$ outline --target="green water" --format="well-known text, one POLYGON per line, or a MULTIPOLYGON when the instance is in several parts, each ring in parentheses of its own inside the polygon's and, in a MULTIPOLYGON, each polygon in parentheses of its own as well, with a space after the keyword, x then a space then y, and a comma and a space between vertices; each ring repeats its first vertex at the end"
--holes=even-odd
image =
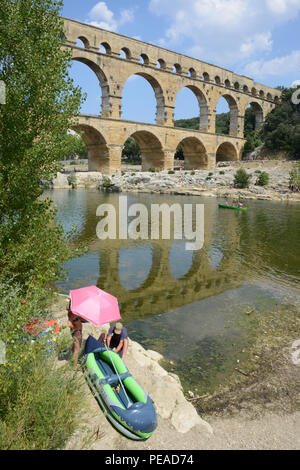
POLYGON ((84 256, 71 260, 66 266, 69 270, 68 280, 57 284, 57 290, 65 294, 71 289, 94 284, 118 297, 123 321, 127 327, 131 338, 150 348, 161 352, 170 363, 168 367, 179 375, 188 386, 195 387, 201 384, 201 389, 218 382, 246 353, 250 339, 240 322, 249 308, 255 308, 262 313, 270 304, 279 305, 299 302, 300 282, 300 205, 283 202, 248 201, 248 212, 218 210, 220 199, 183 196, 128 194, 128 204, 143 203, 150 209, 150 203, 205 204, 205 240, 203 248, 197 252, 185 251, 185 240, 101 241, 97 238, 96 229, 99 219, 96 215, 96 208, 103 203, 110 203, 118 207, 119 195, 101 193, 95 190, 56 190, 46 193, 53 199, 58 210, 57 219, 67 232, 75 223, 77 230, 73 241, 76 246, 83 243, 88 247, 84 256))

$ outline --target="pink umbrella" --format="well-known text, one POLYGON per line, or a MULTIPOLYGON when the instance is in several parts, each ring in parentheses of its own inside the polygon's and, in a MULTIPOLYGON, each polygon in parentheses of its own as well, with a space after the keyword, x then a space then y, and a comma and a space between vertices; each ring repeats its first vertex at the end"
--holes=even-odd
POLYGON ((121 319, 117 298, 111 295, 95 286, 90 286, 70 291, 71 303, 71 311, 81 317, 97 326, 116 321, 121 319))

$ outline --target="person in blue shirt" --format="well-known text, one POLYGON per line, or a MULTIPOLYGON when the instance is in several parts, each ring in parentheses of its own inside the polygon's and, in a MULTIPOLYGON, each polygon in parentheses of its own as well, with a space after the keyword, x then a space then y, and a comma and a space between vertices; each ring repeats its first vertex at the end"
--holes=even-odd
POLYGON ((99 341, 102 342, 105 338, 107 347, 113 350, 120 355, 123 361, 127 353, 128 345, 128 338, 127 329, 118 321, 116 324, 110 327, 107 336, 103 339, 103 335, 100 336, 99 341))

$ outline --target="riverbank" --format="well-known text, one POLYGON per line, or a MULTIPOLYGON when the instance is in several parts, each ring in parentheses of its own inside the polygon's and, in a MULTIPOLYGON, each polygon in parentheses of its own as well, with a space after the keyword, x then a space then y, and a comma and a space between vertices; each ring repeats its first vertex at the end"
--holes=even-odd
MULTIPOLYGON (((300 405, 299 400, 300 378, 299 369, 300 365, 299 316, 299 309, 289 306, 285 311, 279 306, 263 316, 254 311, 248 311, 253 329, 260 332, 250 349, 247 360, 237 365, 235 377, 229 384, 223 385, 211 395, 199 397, 184 397, 179 379, 176 375, 168 373, 160 364, 162 356, 154 351, 146 350, 134 341, 130 341, 126 364, 137 380, 150 395, 154 401, 158 416, 158 428, 150 439, 144 442, 131 441, 119 434, 106 420, 99 406, 82 377, 86 400, 83 406, 86 411, 82 419, 82 425, 68 442, 66 449, 121 450, 167 450, 224 449, 300 449, 300 405)), ((62 325, 66 326, 66 297, 60 297, 52 307, 56 317, 62 325)), ((96 337, 103 329, 84 324, 85 336, 92 334, 96 337)))
POLYGON ((122 174, 116 174, 105 176, 98 172, 72 172, 58 173, 56 178, 49 185, 50 189, 98 188, 107 191, 139 193, 204 196, 230 199, 237 198, 246 200, 250 199, 300 202, 300 194, 289 191, 289 174, 293 163, 284 161, 262 162, 224 162, 213 170, 179 171, 172 173, 165 171, 160 172, 122 171, 122 174), (233 187, 234 181, 234 174, 239 167, 245 168, 251 175, 251 183, 248 189, 237 189, 233 187), (255 184, 260 171, 266 171, 269 175, 269 184, 263 187, 255 184))

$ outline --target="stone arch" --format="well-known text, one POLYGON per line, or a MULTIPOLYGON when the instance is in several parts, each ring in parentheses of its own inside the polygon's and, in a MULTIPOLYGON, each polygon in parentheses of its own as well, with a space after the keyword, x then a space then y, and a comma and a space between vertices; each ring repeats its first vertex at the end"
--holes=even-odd
POLYGON ((240 90, 240 86, 239 82, 235 82, 234 85, 235 90, 240 90))
POLYGON ((197 76, 196 72, 194 68, 189 68, 188 73, 188 74, 190 78, 194 78, 194 80, 197 76))
MULTIPOLYGON (((83 44, 85 49, 89 49, 90 45, 90 43, 88 39, 84 36, 78 36, 76 42, 79 39, 83 44)), ((82 46, 78 46, 76 47, 80 47, 82 46)))
POLYGON ((228 142, 223 142, 218 148, 216 154, 216 161, 217 163, 221 161, 238 161, 239 159, 238 157, 238 153, 235 147, 232 143, 228 142))
POLYGON ((219 100, 222 96, 227 102, 230 110, 230 124, 229 135, 233 136, 237 136, 239 131, 238 120, 239 114, 239 110, 237 102, 234 97, 228 94, 224 94, 219 97, 219 100))
POLYGON ((263 90, 260 90, 259 94, 260 98, 264 98, 265 96, 265 94, 263 90))
POLYGON ((203 143, 196 137, 185 137, 179 144, 183 151, 184 156, 185 160, 185 169, 189 170, 194 169, 207 169, 208 165, 208 155, 205 147, 203 143))
POLYGON ((149 62, 149 58, 146 54, 142 53, 140 56, 140 63, 144 65, 149 65, 150 61, 149 62))
MULTIPOLYGON (((137 72, 133 75, 137 75, 143 77, 151 86, 154 92, 156 101, 156 124, 160 125, 164 125, 165 123, 165 101, 164 94, 162 88, 159 83, 153 76, 146 73, 138 72, 137 72)), ((127 79, 128 80, 129 76, 127 79)))
POLYGON ((82 138, 84 141, 87 148, 88 154, 88 167, 89 171, 99 171, 107 174, 107 170, 109 167, 109 149, 105 139, 101 133, 93 127, 89 125, 82 124, 78 124, 71 127, 76 132, 82 133, 82 138))
POLYGON ((104 53, 108 55, 111 55, 112 52, 111 47, 107 42, 102 42, 99 47, 99 51, 102 45, 102 49, 103 48, 105 52, 104 53))
POLYGON ((122 51, 125 55, 126 60, 130 60, 132 57, 131 51, 128 49, 130 48, 125 47, 121 48, 120 55, 122 51))
POLYGON ((250 105, 255 114, 255 130, 257 130, 261 128, 263 124, 264 120, 264 113, 263 109, 259 103, 254 101, 255 102, 249 102, 248 106, 249 105, 250 105))
POLYGON ((109 92, 109 87, 107 79, 104 73, 98 64, 84 57, 78 56, 76 54, 72 56, 72 60, 80 62, 88 66, 96 75, 99 81, 100 86, 102 91, 102 95, 101 114, 102 117, 110 117, 110 113, 109 92))
POLYGON ((173 72, 177 74, 181 74, 182 72, 182 68, 180 64, 176 63, 175 65, 174 63, 174 67, 173 72))
POLYGON ((245 93, 249 93, 249 89, 247 85, 244 85, 243 88, 243 92, 245 93))
POLYGON ((208 73, 206 72, 204 72, 202 78, 205 82, 209 82, 210 81, 210 77, 208 73))
POLYGON ((230 88, 231 88, 231 83, 229 79, 226 79, 224 83, 225 87, 230 88))
POLYGON ((271 101, 272 100, 272 96, 271 93, 268 93, 267 96, 267 100, 271 101))
POLYGON ((157 68, 162 69, 162 70, 166 69, 166 62, 162 59, 158 59, 157 62, 158 66, 157 64, 157 68))
MULTIPOLYGON (((186 85, 185 89, 186 88, 187 88, 193 92, 193 93, 196 97, 199 105, 200 119, 200 130, 205 131, 207 131, 209 127, 209 109, 208 105, 207 100, 204 94, 197 86, 191 85, 186 85)), ((177 94, 178 95, 179 91, 177 94)))
POLYGON ((216 76, 215 79, 215 84, 220 85, 221 85, 221 78, 218 76, 216 76))
POLYGON ((138 144, 140 148, 142 163, 142 170, 146 171, 152 168, 159 170, 162 170, 164 167, 164 154, 163 147, 159 139, 152 133, 148 131, 137 131, 127 137, 133 137, 138 144))
POLYGON ((257 91, 255 87, 254 86, 251 90, 251 94, 254 96, 257 96, 257 91))

